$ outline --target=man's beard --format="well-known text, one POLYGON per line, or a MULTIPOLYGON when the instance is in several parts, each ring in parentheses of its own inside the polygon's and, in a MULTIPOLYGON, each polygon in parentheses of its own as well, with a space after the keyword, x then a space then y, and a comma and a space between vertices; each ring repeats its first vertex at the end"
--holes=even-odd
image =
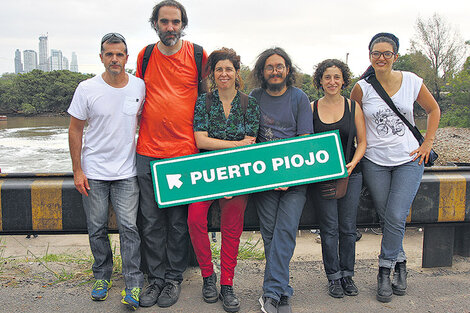
MULTIPOLYGON (((285 78, 282 82, 278 83, 269 83, 267 80, 266 83, 267 89, 274 92, 282 90, 286 85, 286 80, 285 78)), ((279 74, 271 74, 269 78, 270 79, 276 77, 280 78, 283 76, 279 74)))
POLYGON ((161 41, 164 45, 169 47, 172 46, 173 46, 178 42, 182 35, 182 32, 180 31, 172 31, 164 32, 160 30, 157 30, 157 33, 161 41), (172 37, 174 38, 166 38, 170 35, 174 36, 172 37))

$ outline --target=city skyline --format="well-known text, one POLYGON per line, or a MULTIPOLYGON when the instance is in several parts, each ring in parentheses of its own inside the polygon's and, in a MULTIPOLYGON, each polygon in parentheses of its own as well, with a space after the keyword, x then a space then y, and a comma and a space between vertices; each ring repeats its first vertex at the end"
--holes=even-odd
POLYGON ((69 59, 63 55, 62 50, 56 49, 49 49, 48 38, 48 33, 39 35, 38 53, 34 50, 30 49, 23 50, 23 58, 21 58, 21 51, 18 49, 15 50, 14 62, 15 70, 15 74, 23 73, 27 73, 35 69, 38 69, 47 72, 47 71, 62 70, 69 70, 75 72, 79 72, 77 54, 72 50, 72 62, 69 69, 69 59), (48 55, 50 50, 50 56, 48 55), (39 62, 38 60, 38 56, 39 54, 39 62))
MULTIPOLYGON (((470 1, 450 0, 444 3, 437 0, 397 0, 392 4, 374 5, 365 0, 349 1, 345 0, 321 1, 294 0, 287 2, 279 0, 259 1, 239 0, 235 6, 233 1, 221 0, 207 0, 202 6, 199 0, 182 0, 188 13, 189 23, 183 39, 200 44, 209 53, 221 47, 233 48, 241 57, 242 63, 252 68, 260 52, 275 45, 285 49, 302 72, 312 75, 315 65, 327 58, 336 58, 345 61, 348 54, 348 63, 354 75, 359 75, 370 65, 367 48, 369 41, 374 34, 384 31, 393 33, 400 38, 400 54, 406 54, 416 33, 416 18, 428 19, 437 12, 455 29, 459 31, 463 40, 470 40, 470 20, 468 16, 470 1), (215 14, 206 8, 215 8, 215 14)), ((108 2, 87 0, 77 1, 60 1, 44 0, 38 5, 32 5, 28 0, 16 0, 3 2, 0 17, 6 27, 0 28, 2 43, 0 47, 0 74, 14 71, 13 55, 17 47, 21 50, 34 48, 37 52, 37 34, 49 32, 49 43, 51 48, 60 48, 69 60, 72 50, 79 56, 81 73, 103 73, 103 65, 99 59, 100 40, 105 33, 119 32, 127 39, 129 58, 126 68, 135 70, 138 53, 147 45, 156 42, 158 38, 148 21, 154 5, 160 1, 136 0, 132 1, 116 0, 111 7, 108 2)))

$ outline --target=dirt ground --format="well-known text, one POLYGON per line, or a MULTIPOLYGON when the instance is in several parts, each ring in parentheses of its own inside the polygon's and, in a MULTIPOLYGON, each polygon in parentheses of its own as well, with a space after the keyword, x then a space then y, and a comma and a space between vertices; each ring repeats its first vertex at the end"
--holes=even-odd
MULTIPOLYGON (((407 228, 404 244, 408 257, 408 293, 403 297, 394 296, 391 302, 386 304, 376 301, 375 295, 377 268, 377 257, 379 253, 381 236, 367 230, 357 244, 355 280, 359 290, 359 296, 334 299, 327 295, 327 282, 321 260, 321 247, 317 238, 317 234, 306 231, 299 232, 295 253, 290 268, 290 281, 295 291, 292 301, 293 311, 297 313, 330 312, 470 312, 470 258, 455 256, 452 267, 427 269, 421 268, 421 257, 423 233, 417 228, 407 228)), ((120 302, 120 292, 124 287, 124 282, 120 274, 113 275, 113 284, 108 299, 103 302, 91 302, 89 294, 91 289, 90 252, 87 235, 40 235, 35 239, 27 239, 23 236, 0 236, 0 312, 126 312, 120 302), (72 255, 75 261, 59 261, 37 262, 36 257, 57 255, 72 255), (57 275, 65 279, 58 282, 57 275)), ((155 306, 151 308, 140 308, 139 312, 156 312, 177 313, 186 312, 209 313, 224 312, 220 303, 210 304, 203 302, 201 295, 202 281, 198 267, 191 267, 185 272, 180 299, 172 308, 162 309, 155 306)), ((235 275, 235 290, 242 302, 240 312, 260 312, 258 299, 261 294, 265 261, 254 260, 239 260, 235 275)), ((242 241, 257 242, 260 233, 245 232, 242 237, 242 241)), ((112 246, 115 251, 119 251, 118 235, 112 235, 112 246)), ((220 269, 216 263, 216 273, 220 269)), ((219 233, 216 240, 220 242, 219 233)))

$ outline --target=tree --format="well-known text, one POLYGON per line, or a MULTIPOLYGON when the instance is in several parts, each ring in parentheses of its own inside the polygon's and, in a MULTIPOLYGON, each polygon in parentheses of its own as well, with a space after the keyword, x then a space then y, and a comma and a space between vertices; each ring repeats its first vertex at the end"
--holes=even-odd
POLYGON ((299 72, 297 74, 295 86, 297 87, 306 93, 310 101, 311 102, 317 100, 323 96, 323 94, 321 91, 317 90, 313 84, 313 78, 311 75, 299 72))
POLYGON ((447 92, 446 97, 446 101, 449 102, 449 108, 443 115, 441 119, 441 126, 470 127, 470 56, 466 61, 461 72, 457 74, 446 84, 445 89, 447 92))
POLYGON ((85 79, 93 77, 94 75, 71 72, 67 70, 46 72, 39 70, 34 70, 28 73, 15 75, 13 74, 5 74, 0 77, 0 113, 20 113, 25 114, 48 113, 62 113, 66 111, 72 99, 75 90, 78 84, 85 79))
POLYGON ((239 74, 243 82, 244 86, 245 87, 241 90, 245 93, 248 94, 255 88, 256 88, 256 84, 252 75, 252 73, 251 69, 247 66, 242 64, 240 70, 240 74, 239 74))
MULTIPOLYGON (((404 54, 406 55, 400 55, 398 59, 394 64, 393 68, 396 70, 412 72, 423 78, 424 82, 426 86, 434 86, 433 73, 434 73, 431 65, 431 61, 420 51, 415 51, 415 52, 404 54)), ((415 101, 414 105, 414 109, 415 115, 419 115, 421 116, 425 114, 424 109, 419 105, 415 101)))
POLYGON ((441 99, 440 94, 441 88, 445 83, 447 79, 452 77, 457 70, 462 61, 465 50, 465 44, 458 31, 453 29, 444 18, 436 13, 426 21, 418 17, 415 25, 416 31, 415 37, 411 41, 411 46, 412 52, 422 51, 430 61, 433 72, 432 80, 429 86, 437 102, 441 99))

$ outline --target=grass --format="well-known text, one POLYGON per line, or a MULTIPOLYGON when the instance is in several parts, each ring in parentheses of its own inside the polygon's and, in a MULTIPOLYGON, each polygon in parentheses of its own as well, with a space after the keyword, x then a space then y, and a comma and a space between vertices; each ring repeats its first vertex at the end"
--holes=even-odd
MULTIPOLYGON (((92 254, 80 253, 63 253, 55 254, 49 253, 49 243, 43 256, 37 256, 26 247, 26 256, 21 258, 15 257, 4 257, 5 241, 3 237, 0 237, 0 273, 4 272, 5 265, 8 264, 19 272, 24 274, 31 275, 25 272, 20 266, 26 262, 29 263, 38 263, 44 267, 47 271, 53 275, 55 279, 51 284, 53 284, 74 279, 84 279, 88 283, 93 280, 92 266, 94 261, 92 254), (58 270, 53 270, 61 263, 67 265, 79 265, 77 266, 63 266, 58 270)), ((109 238, 113 253, 113 274, 120 274, 122 271, 122 260, 120 255, 116 253, 118 249, 116 241, 114 243, 110 236, 109 238)))
MULTIPOLYGON (((263 260, 265 257, 263 248, 258 247, 261 241, 261 237, 254 241, 253 237, 249 237, 245 242, 241 243, 239 247, 238 260, 263 260)), ((211 243, 212 257, 220 260, 220 245, 216 243, 211 243)))
MULTIPOLYGON (((19 272, 25 275, 30 275, 21 265, 25 263, 38 263, 54 276, 54 280, 48 284, 50 285, 72 280, 83 280, 82 284, 87 284, 93 281, 92 267, 94 260, 92 255, 84 253, 61 253, 57 254, 49 253, 49 244, 43 256, 37 256, 26 247, 25 248, 27 252, 25 257, 18 258, 16 257, 4 257, 5 243, 5 239, 0 236, 0 273, 4 273, 5 265, 8 264, 19 272), (78 265, 76 266, 62 266, 60 269, 60 263, 67 265, 78 265)), ((238 258, 240 260, 262 260, 265 258, 261 238, 255 240, 251 237, 240 244, 238 258)), ((122 270, 122 261, 117 244, 110 236, 109 239, 113 254, 113 276, 121 274, 122 270)), ((220 244, 211 243, 212 256, 216 259, 220 259, 220 244)), ((41 275, 37 275, 37 279, 45 279, 41 275)))

